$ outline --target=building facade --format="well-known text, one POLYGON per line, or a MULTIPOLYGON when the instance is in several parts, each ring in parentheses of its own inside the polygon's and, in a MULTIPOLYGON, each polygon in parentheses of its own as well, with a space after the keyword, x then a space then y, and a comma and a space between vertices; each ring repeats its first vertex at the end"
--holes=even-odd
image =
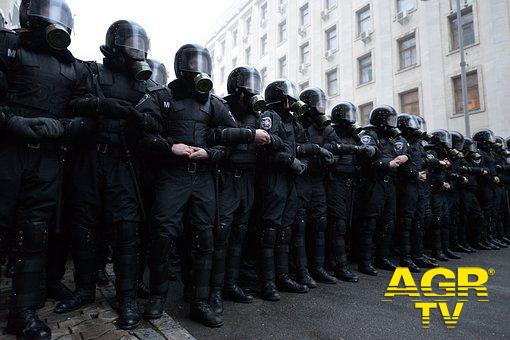
MULTIPOLYGON (((207 44, 213 55, 214 71, 213 76, 218 94, 225 95, 227 74, 236 66, 250 64, 260 69, 265 84, 277 78, 289 78, 301 89, 311 86, 320 86, 329 96, 328 110, 343 99, 351 101, 359 106, 360 122, 364 124, 372 107, 379 104, 392 104, 398 111, 418 114, 427 118, 429 129, 440 127, 464 132, 460 75, 460 54, 458 49, 456 7, 454 0, 238 0, 217 23, 207 44)), ((468 73, 468 102, 472 131, 487 126, 503 137, 510 137, 510 124, 507 113, 510 103, 510 0, 462 0, 462 21, 468 73)))
POLYGON ((0 0, 0 8, 4 14, 4 18, 6 22, 6 27, 9 28, 15 28, 19 27, 19 7, 21 0, 0 0))

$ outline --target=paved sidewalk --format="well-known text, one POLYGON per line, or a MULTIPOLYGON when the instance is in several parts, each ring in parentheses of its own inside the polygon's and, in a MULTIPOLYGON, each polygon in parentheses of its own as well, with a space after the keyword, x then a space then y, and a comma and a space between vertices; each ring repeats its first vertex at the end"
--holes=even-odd
MULTIPOLYGON (((130 331, 124 331, 117 328, 116 324, 117 314, 114 308, 116 303, 114 286, 111 282, 108 286, 97 288, 96 302, 77 311, 65 314, 56 314, 52 312, 57 301, 48 300, 44 308, 38 311, 40 319, 46 322, 52 331, 52 339, 73 340, 104 339, 120 339, 124 340, 151 339, 195 339, 189 333, 170 317, 166 313, 163 318, 149 322, 143 321, 137 329, 130 331)), ((0 340, 15 340, 15 336, 5 334, 5 329, 8 312, 8 300, 10 288, 10 280, 3 277, 0 280, 0 340)), ((73 288, 72 271, 69 264, 64 281, 69 287, 73 288)), ((113 280, 113 275, 109 266, 108 270, 113 280)), ((143 300, 138 302, 142 307, 143 300)))

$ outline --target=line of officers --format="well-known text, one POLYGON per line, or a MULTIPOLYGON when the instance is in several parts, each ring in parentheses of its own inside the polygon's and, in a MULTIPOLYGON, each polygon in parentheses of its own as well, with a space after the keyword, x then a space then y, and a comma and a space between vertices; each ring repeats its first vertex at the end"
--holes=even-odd
POLYGON ((454 252, 468 253, 509 246, 509 153, 506 142, 485 129, 466 139, 460 133, 437 130, 428 135, 424 119, 406 114, 400 115, 386 104, 373 109, 368 127, 356 128, 356 106, 342 101, 326 116, 327 97, 320 88, 309 88, 299 93, 288 79, 271 82, 262 97, 260 73, 250 66, 235 68, 228 78, 228 96, 222 99, 213 94, 211 57, 206 48, 191 44, 183 46, 175 55, 175 79, 168 86, 163 65, 146 59, 150 41, 143 27, 128 20, 115 21, 107 31, 102 63, 77 61, 68 50, 74 20, 65 0, 23 0, 20 9, 21 30, 0 30, 0 164, 0 239, 11 264, 12 287, 7 331, 26 339, 51 339, 51 331, 36 315, 48 297, 59 301, 54 312, 67 313, 94 302, 98 275, 104 267, 106 245, 112 244, 120 329, 133 329, 141 323, 137 294, 149 299, 140 313, 149 320, 162 317, 172 277, 168 260, 179 253, 184 299, 190 303, 190 317, 211 328, 223 325, 223 298, 244 304, 254 300, 239 284, 241 272, 259 282, 261 299, 278 302, 281 292, 306 293, 320 283, 357 282, 359 277, 348 269, 348 255, 357 261, 360 273, 377 276, 376 269, 395 270, 389 256, 396 252, 401 264, 414 272, 438 266, 438 261, 460 258, 454 252), (62 284, 68 251, 73 254, 75 290, 71 291, 62 284), (149 269, 149 288, 142 284, 146 263, 149 269))

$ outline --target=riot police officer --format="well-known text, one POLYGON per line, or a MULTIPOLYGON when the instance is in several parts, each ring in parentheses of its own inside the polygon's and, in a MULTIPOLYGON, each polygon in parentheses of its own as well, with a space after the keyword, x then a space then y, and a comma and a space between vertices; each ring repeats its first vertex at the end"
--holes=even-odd
POLYGON ((62 0, 30 1, 23 0, 20 7, 20 17, 21 29, 16 33, 4 29, 0 30, 1 39, 0 48, 0 79, 6 80, 2 89, 2 101, 5 130, 2 134, 0 145, 1 163, 10 165, 0 168, 0 182, 3 188, 0 194, 0 241, 11 232, 14 236, 13 258, 14 268, 7 331, 24 339, 51 339, 51 330, 37 317, 36 310, 44 305, 46 254, 49 229, 49 224, 55 213, 61 184, 60 143, 58 139, 66 134, 66 129, 60 121, 71 106, 72 101, 87 94, 87 74, 68 50, 73 23, 73 17, 67 3, 62 0))
POLYGON ((291 242, 294 255, 297 282, 312 288, 317 287, 314 279, 320 283, 335 284, 337 280, 324 269, 325 251, 325 236, 327 221, 326 191, 324 186, 326 170, 334 161, 333 154, 326 149, 330 144, 337 142, 337 138, 328 118, 325 114, 327 99, 322 89, 315 87, 304 89, 300 95, 300 99, 307 105, 308 111, 298 119, 305 129, 305 143, 298 147, 298 158, 307 164, 307 170, 297 178, 296 187, 299 200, 299 205, 295 219, 291 242), (307 269, 307 261, 306 242, 310 251, 308 257, 311 261, 307 269))
POLYGON ((165 86, 168 84, 168 72, 166 66, 161 62, 157 60, 153 59, 148 59, 147 62, 152 71, 151 80, 160 85, 165 86))
POLYGON ((73 212, 71 219, 76 290, 71 298, 56 305, 55 313, 64 313, 72 311, 94 301, 95 295, 96 251, 95 246, 96 236, 100 225, 111 228, 114 268, 116 275, 115 287, 119 306, 119 327, 123 329, 133 329, 139 324, 140 318, 136 301, 136 294, 138 270, 139 225, 142 220, 141 194, 137 178, 136 161, 132 155, 138 137, 137 132, 141 130, 152 132, 158 130, 159 126, 151 117, 136 110, 133 106, 144 97, 151 71, 145 60, 149 49, 149 39, 145 30, 139 24, 126 20, 120 20, 113 23, 109 28, 106 35, 106 43, 100 48, 105 57, 103 64, 90 63, 89 68, 97 81, 94 85, 95 94, 101 99, 85 99, 75 110, 94 116, 98 125, 98 131, 82 144, 77 146, 71 161, 71 176, 77 180, 71 182, 69 204, 73 212))
POLYGON ((400 266, 407 267, 413 272, 420 272, 419 267, 411 260, 411 240, 416 240, 416 237, 411 237, 417 233, 413 221, 418 209, 419 185, 427 180, 427 175, 423 168, 422 148, 420 138, 422 135, 419 129, 419 123, 415 116, 408 114, 401 114, 398 118, 398 128, 402 133, 403 137, 408 141, 409 145, 408 149, 409 161, 404 165, 399 168, 399 173, 397 189, 398 191, 398 199, 397 203, 398 211, 398 230, 400 250, 400 266))
POLYGON ((259 149, 256 176, 256 206, 254 214, 257 218, 259 233, 259 264, 261 275, 261 298, 270 301, 276 301, 280 299, 279 290, 297 293, 308 293, 308 287, 297 283, 289 276, 289 248, 293 224, 298 202, 295 185, 295 176, 305 172, 306 166, 297 157, 298 138, 302 137, 302 128, 295 118, 302 113, 304 104, 300 101, 295 85, 287 80, 277 80, 267 86, 265 92, 265 98, 268 104, 267 110, 260 117, 260 127, 269 133, 278 136, 283 142, 283 147, 263 147, 259 149))
POLYGON ((237 127, 224 101, 212 94, 213 84, 211 79, 212 61, 208 50, 202 46, 189 44, 181 47, 176 55, 174 67, 177 78, 166 87, 155 88, 138 104, 137 109, 156 118, 163 128, 162 139, 154 139, 164 162, 157 175, 151 219, 149 262, 150 276, 150 298, 143 311, 145 318, 154 319, 162 316, 169 287, 168 268, 168 255, 171 247, 175 247, 178 238, 184 235, 187 239, 185 258, 189 259, 190 267, 184 265, 183 270, 185 284, 185 298, 190 300, 190 317, 209 327, 220 327, 223 323, 222 316, 214 311, 208 302, 210 290, 211 269, 214 247, 214 222, 216 211, 215 187, 212 172, 217 162, 226 156, 226 149, 221 146, 212 146, 208 143, 211 132, 218 127, 237 127), (187 223, 183 223, 183 214, 187 215, 187 223))
MULTIPOLYGON (((360 163, 363 158, 370 158, 376 155, 376 148, 362 145, 356 133, 355 125, 357 118, 357 108, 350 102, 341 102, 332 109, 331 116, 332 125, 337 137, 337 142, 331 145, 330 151, 334 154, 334 164, 330 167, 326 182, 328 228, 330 249, 334 263, 335 277, 345 282, 357 282, 359 277, 349 270, 346 249, 346 234, 352 226, 355 186, 357 179, 356 174, 360 163)), ((351 230, 351 235, 355 234, 351 230)))
POLYGON ((381 269, 393 271, 396 267, 389 259, 390 244, 392 239, 395 224, 396 212, 396 196, 395 177, 397 173, 397 169, 408 161, 409 157, 405 154, 407 142, 403 140, 395 141, 398 136, 396 129, 397 125, 397 112, 390 106, 382 105, 373 109, 370 115, 370 124, 358 134, 362 144, 378 148, 378 155, 374 158, 364 161, 362 165, 361 201, 364 209, 364 214, 360 234, 360 244, 358 270, 363 273, 374 276, 378 274, 372 264, 372 239, 376 230, 378 235, 379 242, 377 250, 375 265, 381 269))
POLYGON ((251 66, 243 66, 235 69, 230 73, 227 83, 228 95, 224 98, 239 127, 234 128, 220 129, 214 137, 216 143, 231 147, 228 158, 220 163, 217 185, 219 222, 216 226, 211 283, 210 305, 218 313, 223 313, 222 290, 227 299, 241 303, 249 303, 253 302, 253 297, 245 292, 238 284, 243 247, 248 229, 248 224, 254 201, 254 179, 257 156, 257 145, 268 145, 277 137, 271 136, 264 130, 260 129, 259 119, 260 111, 264 109, 265 101, 261 95, 261 85, 260 72, 251 66))
POLYGON ((507 164, 506 158, 510 155, 510 153, 506 148, 506 143, 502 137, 496 136, 495 138, 496 142, 493 146, 492 151, 496 161, 496 168, 499 179, 500 177, 500 182, 495 187, 496 202, 495 205, 495 221, 494 240, 499 247, 503 248, 507 248, 509 244, 504 239, 504 227, 503 222, 505 218, 504 214, 508 209, 505 182, 508 182, 508 175, 510 168, 507 164))

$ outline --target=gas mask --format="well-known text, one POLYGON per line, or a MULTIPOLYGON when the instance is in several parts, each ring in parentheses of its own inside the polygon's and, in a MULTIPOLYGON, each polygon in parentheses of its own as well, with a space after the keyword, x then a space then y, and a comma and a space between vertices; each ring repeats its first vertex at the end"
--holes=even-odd
POLYGON ((303 102, 299 100, 292 103, 289 108, 290 111, 293 112, 294 116, 299 118, 305 115, 309 109, 307 105, 303 102))
POLYGON ((314 121, 314 125, 317 129, 322 130, 324 129, 331 124, 331 121, 326 115, 322 114, 324 115, 319 115, 314 121))
POLYGON ((461 154, 458 150, 454 149, 449 149, 448 151, 448 155, 453 156, 451 157, 455 158, 459 157, 459 154, 461 154))
POLYGON ((482 156, 477 152, 473 153, 469 153, 471 154, 469 155, 471 159, 477 161, 481 160, 482 156))
POLYGON ((134 78, 138 81, 146 81, 150 79, 152 75, 152 71, 149 64, 145 61, 133 60, 131 63, 130 71, 134 78))
POLYGON ((201 94, 206 94, 212 91, 213 87, 213 83, 211 78, 208 74, 202 73, 200 73, 195 76, 193 80, 195 88, 196 91, 201 94))
POLYGON ((63 26, 56 24, 49 24, 45 29, 46 40, 49 46, 53 49, 58 51, 65 50, 69 47, 71 43, 71 39, 70 35, 67 30, 63 26))
POLYGON ((254 112, 261 112, 265 110, 267 104, 264 97, 261 95, 255 95, 251 97, 250 102, 251 107, 254 112))

